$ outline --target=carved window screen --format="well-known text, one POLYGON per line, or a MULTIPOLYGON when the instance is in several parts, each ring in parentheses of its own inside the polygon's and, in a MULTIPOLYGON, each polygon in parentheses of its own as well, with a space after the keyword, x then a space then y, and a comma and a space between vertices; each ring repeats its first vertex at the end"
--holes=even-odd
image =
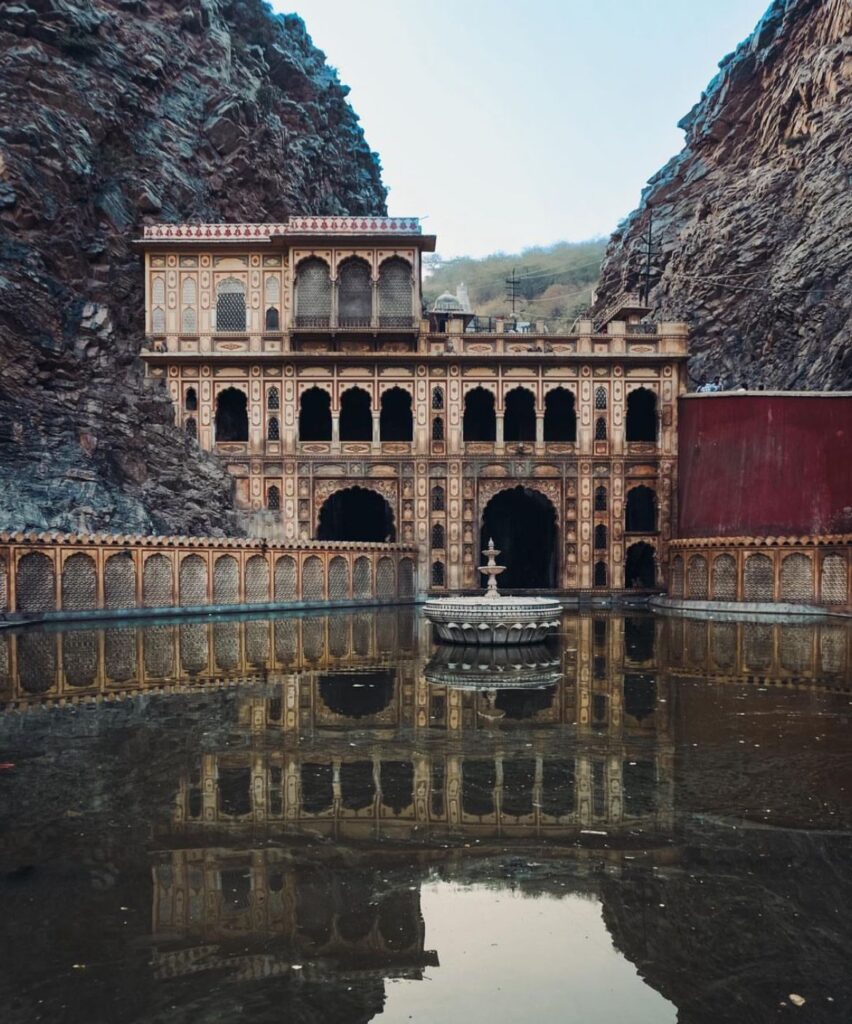
POLYGON ((245 288, 243 282, 235 278, 227 278, 219 283, 217 290, 216 321, 216 330, 223 332, 242 332, 246 330, 246 311, 245 288))
POLYGON ((398 258, 392 258, 383 262, 380 268, 378 288, 380 325, 386 327, 410 327, 412 323, 412 295, 411 266, 406 262, 398 258))

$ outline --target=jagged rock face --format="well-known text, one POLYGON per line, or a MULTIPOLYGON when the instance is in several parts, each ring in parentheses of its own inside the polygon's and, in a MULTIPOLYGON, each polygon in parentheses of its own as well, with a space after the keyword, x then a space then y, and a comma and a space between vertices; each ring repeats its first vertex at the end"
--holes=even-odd
POLYGON ((175 429, 170 401, 161 382, 146 381, 138 357, 144 325, 142 261, 132 242, 149 220, 282 220, 293 212, 385 213, 385 195, 377 157, 370 151, 340 82, 295 15, 275 19, 259 0, 25 0, 5 4, 0 25, 0 410, 0 528, 105 529, 188 533, 234 531, 229 478, 220 464, 175 429))
POLYGON ((685 148, 650 180, 639 206, 612 237, 603 267, 597 307, 602 308, 620 292, 641 286, 649 218, 653 217, 654 268, 650 300, 665 318, 688 319, 694 330, 690 371, 695 381, 721 373, 728 385, 790 389, 836 389, 852 387, 852 60, 852 7, 847 0, 775 0, 749 39, 721 62, 719 73, 693 110, 679 123, 686 133, 685 148))

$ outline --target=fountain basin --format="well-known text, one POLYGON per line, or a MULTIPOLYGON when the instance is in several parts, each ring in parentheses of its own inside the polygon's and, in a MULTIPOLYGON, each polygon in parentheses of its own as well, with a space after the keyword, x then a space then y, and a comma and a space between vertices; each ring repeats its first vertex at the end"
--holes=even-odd
POLYGON ((475 597, 448 597, 428 600, 423 607, 424 616, 434 624, 438 638, 442 641, 460 645, 495 645, 540 643, 547 635, 559 629, 561 613, 560 601, 550 598, 498 596, 484 595, 475 597))

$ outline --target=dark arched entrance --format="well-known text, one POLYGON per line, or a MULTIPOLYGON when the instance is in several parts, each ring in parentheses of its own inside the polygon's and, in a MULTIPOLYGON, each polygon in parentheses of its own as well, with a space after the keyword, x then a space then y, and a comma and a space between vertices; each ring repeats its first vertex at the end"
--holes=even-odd
POLYGON ((553 505, 543 494, 530 488, 518 486, 499 492, 489 501, 484 510, 481 534, 481 548, 486 547, 490 537, 501 552, 499 563, 506 566, 506 570, 498 579, 498 585, 504 589, 555 589, 558 581, 557 532, 556 514, 553 505))
POLYGON ((370 394, 357 386, 342 392, 339 425, 340 441, 371 441, 373 434, 373 425, 370 394))
POLYGON ((320 511, 317 539, 329 541, 369 541, 374 542, 395 541, 396 537, 393 513, 387 501, 374 491, 358 486, 335 492, 325 502, 320 511))
POLYGON ((655 585, 655 574, 654 551, 650 544, 639 542, 629 546, 626 553, 625 566, 625 587, 629 589, 652 589, 655 585))
POLYGON ((247 398, 244 392, 232 387, 224 390, 218 395, 216 406, 215 423, 215 436, 217 442, 235 442, 248 440, 247 398))

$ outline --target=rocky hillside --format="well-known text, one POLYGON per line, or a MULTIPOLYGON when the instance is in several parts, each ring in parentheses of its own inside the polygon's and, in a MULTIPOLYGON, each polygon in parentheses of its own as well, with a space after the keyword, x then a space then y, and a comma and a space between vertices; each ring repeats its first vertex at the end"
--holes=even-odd
POLYGON ((775 0, 749 39, 721 62, 719 74, 680 125, 686 133, 685 148, 649 181, 640 205, 611 238, 597 295, 600 309, 620 291, 639 285, 649 221, 653 217, 654 269, 651 301, 662 315, 690 319, 694 332, 690 372, 696 381, 720 372, 729 384, 797 389, 852 388, 852 6, 848 0, 775 0))
POLYGON ((229 480, 219 465, 173 428, 170 403, 161 384, 145 381, 137 354, 142 343, 143 285, 140 257, 131 244, 147 220, 281 220, 293 212, 385 213, 385 193, 376 156, 369 150, 341 83, 296 16, 276 18, 257 0, 11 0, 0 14, 0 478, 0 528, 104 529, 190 533, 233 530, 229 480))

